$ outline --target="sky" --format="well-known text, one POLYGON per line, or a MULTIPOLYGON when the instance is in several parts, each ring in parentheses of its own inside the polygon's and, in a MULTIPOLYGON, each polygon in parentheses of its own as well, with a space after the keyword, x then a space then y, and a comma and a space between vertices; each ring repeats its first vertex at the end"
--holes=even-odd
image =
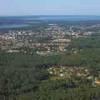
POLYGON ((14 16, 31 15, 100 15, 100 0, 0 0, 0 16, 14 16))

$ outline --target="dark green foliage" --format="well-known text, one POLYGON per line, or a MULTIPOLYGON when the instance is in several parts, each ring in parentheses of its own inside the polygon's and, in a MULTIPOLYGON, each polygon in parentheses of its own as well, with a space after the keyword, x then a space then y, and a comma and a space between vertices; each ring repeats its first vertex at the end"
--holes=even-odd
POLYGON ((85 38, 83 39, 78 39, 74 40, 73 39, 74 43, 72 43, 71 47, 68 48, 68 52, 62 53, 63 54, 44 56, 40 56, 34 53, 32 54, 28 53, 31 51, 27 48, 23 48, 28 51, 27 52, 26 54, 20 53, 15 53, 9 54, 4 52, 0 52, 0 98, 4 98, 1 100, 99 100, 100 98, 100 87, 95 87, 91 86, 91 81, 89 81, 81 79, 77 79, 78 81, 77 80, 76 82, 76 77, 74 77, 70 80, 50 80, 49 75, 47 71, 47 68, 52 67, 52 65, 65 65, 70 66, 85 67, 89 67, 87 68, 91 69, 91 73, 95 76, 97 76, 99 71, 100 71, 100 45, 99 47, 100 39, 98 38, 85 38), (75 51, 77 51, 77 53, 72 53, 75 51))

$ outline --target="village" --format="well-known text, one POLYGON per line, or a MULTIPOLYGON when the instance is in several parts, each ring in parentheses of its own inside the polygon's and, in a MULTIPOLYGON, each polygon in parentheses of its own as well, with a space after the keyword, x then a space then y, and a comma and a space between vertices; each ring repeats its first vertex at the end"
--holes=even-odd
POLYGON ((94 76, 92 72, 91 74, 91 69, 86 68, 84 67, 70 66, 53 66, 49 68, 48 68, 47 72, 48 71, 50 75, 50 79, 53 80, 60 80, 64 79, 62 80, 75 79, 73 80, 78 81, 78 79, 82 80, 86 80, 90 81, 92 86, 95 87, 96 86, 100 86, 100 73, 99 71, 98 76, 94 76))

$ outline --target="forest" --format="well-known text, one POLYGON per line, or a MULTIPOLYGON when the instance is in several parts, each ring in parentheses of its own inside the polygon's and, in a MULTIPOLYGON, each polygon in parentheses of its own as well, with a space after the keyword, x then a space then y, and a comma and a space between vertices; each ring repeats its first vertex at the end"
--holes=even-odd
POLYGON ((0 100, 100 100, 100 86, 94 87, 91 84, 90 86, 90 82, 86 80, 79 79, 79 81, 76 85, 75 80, 75 78, 73 78, 69 80, 63 80, 65 79, 59 80, 50 80, 50 76, 48 72, 47 73, 47 69, 55 65, 55 66, 62 65, 71 66, 84 67, 92 69, 92 74, 96 75, 95 74, 100 71, 100 43, 100 38, 98 37, 92 37, 92 36, 88 38, 83 38, 73 39, 73 41, 66 52, 55 55, 42 56, 38 55, 33 51, 34 52, 32 55, 29 53, 30 49, 26 54, 22 53, 7 53, 1 50, 0 51, 0 100))

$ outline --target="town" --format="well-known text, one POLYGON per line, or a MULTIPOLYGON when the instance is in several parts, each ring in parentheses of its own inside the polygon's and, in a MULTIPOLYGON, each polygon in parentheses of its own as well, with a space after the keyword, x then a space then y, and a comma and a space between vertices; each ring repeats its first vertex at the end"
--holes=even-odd
MULTIPOLYGON (((19 30, 11 30, 5 33, 2 33, 1 31, 0 38, 0 49, 10 53, 15 52, 20 52, 20 50, 19 49, 23 47, 27 47, 33 49, 35 49, 36 53, 40 55, 47 55, 52 53, 53 52, 62 52, 67 51, 68 46, 71 44, 72 40, 72 39, 77 38, 83 37, 84 38, 92 35, 93 33, 94 35, 94 31, 85 31, 81 30, 82 26, 81 28, 77 26, 77 28, 79 28, 81 29, 75 32, 74 31, 74 26, 70 26, 66 28, 64 27, 62 27, 56 24, 49 24, 47 28, 45 28, 40 32, 35 32, 31 30, 26 30, 28 31, 22 30, 17 31, 19 30)), ((89 28, 90 28, 94 26, 90 26, 89 28)))

